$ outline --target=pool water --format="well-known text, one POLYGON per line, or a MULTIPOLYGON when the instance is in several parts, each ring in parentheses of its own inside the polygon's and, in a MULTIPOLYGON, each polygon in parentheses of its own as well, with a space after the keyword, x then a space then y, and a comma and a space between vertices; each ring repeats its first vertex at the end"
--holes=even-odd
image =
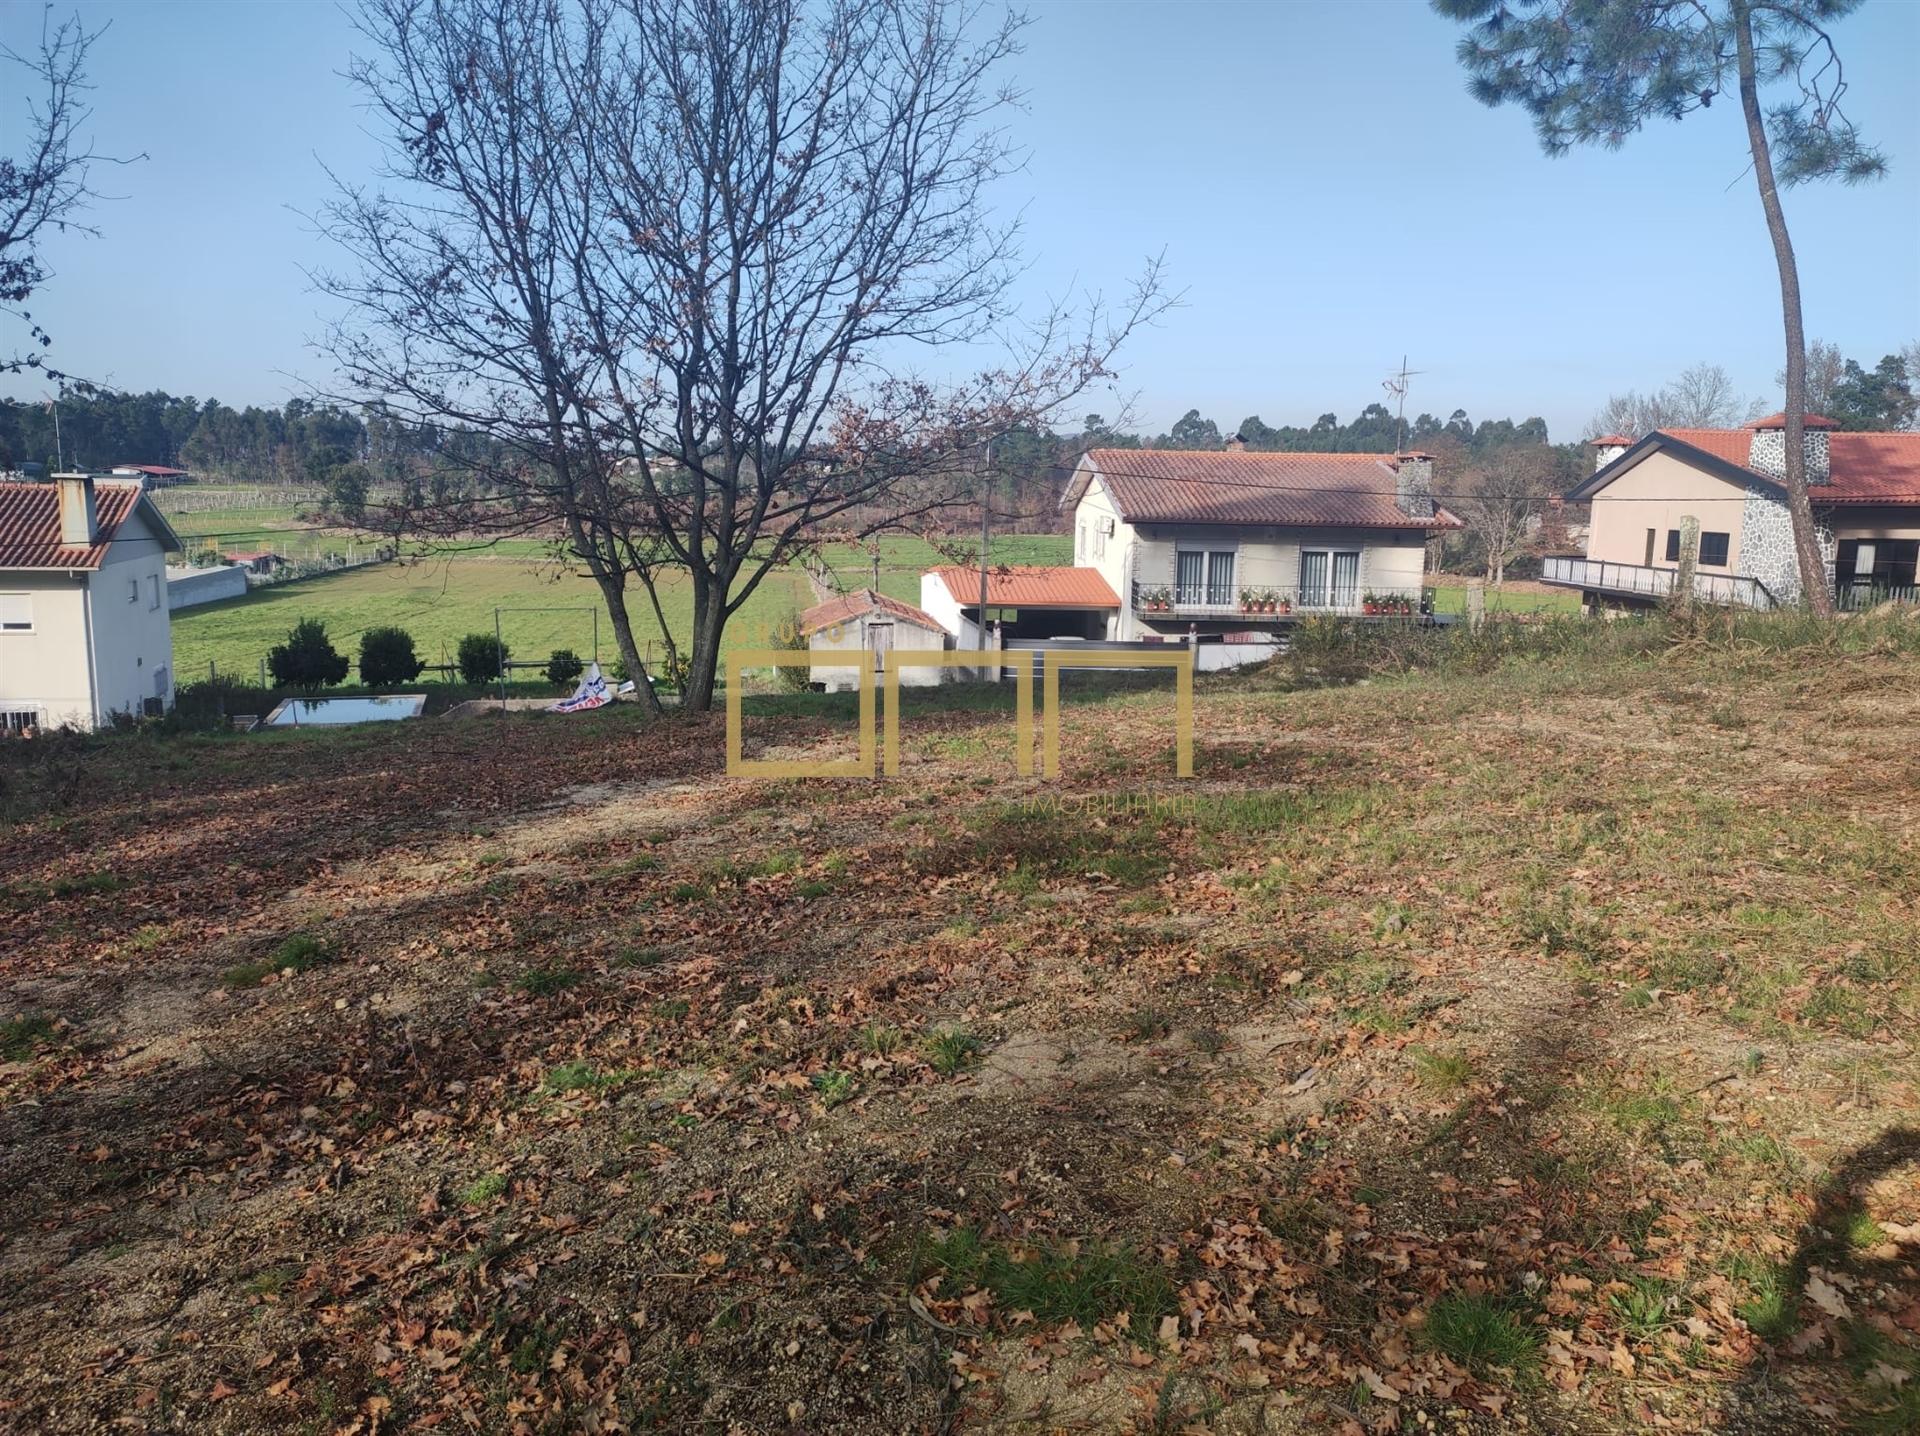
POLYGON ((285 700, 265 720, 263 726, 281 727, 335 725, 414 718, 421 714, 425 701, 424 694, 398 694, 380 696, 285 700))

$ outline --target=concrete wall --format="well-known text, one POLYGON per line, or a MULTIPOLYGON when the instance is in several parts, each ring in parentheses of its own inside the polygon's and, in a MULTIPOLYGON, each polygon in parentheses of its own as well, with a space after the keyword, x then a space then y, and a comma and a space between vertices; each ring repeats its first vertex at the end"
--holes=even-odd
POLYGON ((62 572, 30 572, 0 571, 0 592, 27 595, 33 624, 31 633, 0 632, 0 708, 38 708, 42 726, 91 726, 94 719, 88 663, 86 576, 62 572))
MULTIPOLYGON (((810 651, 815 655, 856 651, 873 646, 874 632, 867 616, 817 631, 809 639, 810 651)), ((910 651, 941 650, 947 646, 948 634, 895 618, 891 620, 891 644, 894 649, 910 651)), ((825 685, 828 691, 850 691, 858 688, 858 670, 851 666, 823 666, 816 664, 811 673, 811 681, 825 685)), ((900 682, 903 687, 936 686, 944 681, 945 670, 938 666, 908 666, 900 668, 900 682)), ((876 658, 876 679, 885 672, 887 661, 885 653, 876 658)))
POLYGON ((1591 559, 1634 565, 1646 564, 1646 531, 1652 529, 1655 534, 1652 567, 1672 569, 1678 565, 1666 559, 1667 531, 1680 529, 1683 517, 1691 515, 1699 521, 1701 531, 1729 533, 1728 563, 1723 567, 1701 566, 1701 572, 1744 574, 1742 547, 1746 488, 1707 474, 1669 453, 1655 451, 1593 496, 1586 554, 1591 559))
POLYGON ((92 573, 0 571, 0 592, 29 593, 35 627, 31 633, 0 633, 0 705, 37 707, 46 726, 93 726, 117 712, 140 714, 146 698, 158 696, 171 707, 173 689, 170 629, 162 547, 136 511, 122 526, 100 570, 92 573), (89 673, 97 677, 97 693, 89 673))
POLYGON ((166 592, 169 612, 245 595, 248 589, 246 568, 238 565, 220 565, 206 568, 170 567, 166 569, 166 592))

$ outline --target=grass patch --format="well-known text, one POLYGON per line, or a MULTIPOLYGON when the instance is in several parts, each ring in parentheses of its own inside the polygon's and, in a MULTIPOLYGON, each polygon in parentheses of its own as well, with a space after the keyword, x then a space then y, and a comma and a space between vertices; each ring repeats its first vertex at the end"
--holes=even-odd
POLYGON ((286 939, 266 958, 229 969, 223 974, 223 983, 232 990, 259 986, 268 976, 289 971, 298 975, 330 962, 331 956, 321 940, 308 933, 296 933, 286 939))
POLYGON ((24 1061, 31 1058, 38 1045, 51 1042, 56 1034, 56 1024, 45 1015, 27 1014, 0 1025, 0 1058, 9 1061, 24 1061))
POLYGON ((1088 1241, 1029 1247, 985 1242, 971 1228, 960 1228, 928 1248, 928 1265, 941 1274, 943 1288, 954 1293, 976 1288, 990 1291, 1000 1312, 1008 1317, 1027 1312, 1039 1323, 1054 1324, 1073 1321, 1084 1328, 1125 1313, 1137 1338, 1151 1341, 1159 1317, 1177 1311, 1176 1287, 1166 1270, 1124 1245, 1088 1241))
POLYGON ((475 1179, 459 1193, 459 1199, 464 1205, 475 1206, 484 1205, 504 1193, 509 1185, 509 1178, 503 1173, 489 1172, 475 1179))
POLYGON ((600 1090, 622 1085, 637 1075, 623 1068, 601 1073, 590 1063, 582 1059, 575 1059, 559 1065, 550 1070, 542 1082, 542 1090, 561 1094, 591 1090, 600 1090))
POLYGON ((877 1057, 888 1057, 899 1051, 904 1044, 904 1035, 898 1027, 886 1024, 869 1023, 862 1029, 859 1040, 862 1050, 877 1057))
POLYGON ((613 960, 613 967, 620 969, 647 969, 660 965, 665 959, 665 955, 660 948, 638 948, 628 947, 620 950, 613 960))
POLYGON ((1426 1343, 1476 1373, 1498 1370, 1511 1371, 1517 1376, 1529 1376, 1537 1369, 1541 1335, 1507 1305, 1483 1295, 1450 1292, 1432 1304, 1422 1335, 1426 1343))
POLYGON ((1412 1051, 1411 1056, 1418 1078, 1424 1086, 1436 1091, 1450 1091, 1464 1086, 1472 1079, 1474 1068, 1471 1059, 1459 1051, 1420 1048, 1412 1051))
POLYGON ((515 980, 515 988, 532 997, 547 997, 563 991, 575 985, 582 980, 582 975, 576 970, 562 966, 530 968, 522 972, 515 980))
POLYGON ((1611 1293, 1608 1298, 1609 1307, 1625 1332, 1636 1340, 1651 1340, 1674 1323, 1676 1294, 1672 1284, 1655 1277, 1637 1276, 1628 1279, 1625 1290, 1611 1293))
POLYGON ((1795 1301, 1787 1269, 1781 1264, 1741 1253, 1725 1264, 1727 1275, 1747 1288, 1749 1296, 1735 1305, 1735 1312, 1756 1336, 1771 1342, 1783 1341, 1799 1330, 1795 1301))
POLYGON ((940 1075, 954 1075, 978 1063, 986 1045, 981 1040, 962 1029, 941 1029, 930 1035, 926 1042, 926 1050, 929 1063, 940 1075))

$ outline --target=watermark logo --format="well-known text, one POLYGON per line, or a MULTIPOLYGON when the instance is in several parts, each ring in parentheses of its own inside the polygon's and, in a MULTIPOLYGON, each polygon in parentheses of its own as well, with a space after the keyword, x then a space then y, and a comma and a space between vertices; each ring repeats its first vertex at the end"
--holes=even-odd
POLYGON ((1060 672, 1067 668, 1115 670, 1172 669, 1176 679, 1175 714, 1176 776, 1193 777, 1193 650, 1170 647, 1164 651, 1127 649, 1011 650, 983 653, 958 650, 892 650, 884 674, 877 673, 874 653, 868 649, 812 652, 803 659, 791 650, 735 649, 725 656, 728 776, 780 779, 810 777, 874 777, 877 758, 885 776, 897 776, 900 767, 902 671, 913 667, 1015 670, 1015 768, 1022 777, 1034 774, 1034 670, 1041 670, 1040 772, 1043 777, 1058 778, 1061 720, 1060 672), (744 758, 742 675, 751 667, 797 667, 803 662, 810 668, 854 668, 859 681, 859 750, 856 758, 803 760, 744 758), (876 694, 884 689, 884 715, 876 694))

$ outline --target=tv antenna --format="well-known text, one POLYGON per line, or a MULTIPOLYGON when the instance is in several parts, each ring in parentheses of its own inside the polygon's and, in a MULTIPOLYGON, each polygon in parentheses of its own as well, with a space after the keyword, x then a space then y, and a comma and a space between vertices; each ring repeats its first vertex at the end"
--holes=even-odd
POLYGON ((1404 451, 1405 426, 1404 417, 1405 400, 1409 387, 1410 378, 1419 375, 1425 371, 1410 371, 1407 367, 1407 358, 1404 354, 1400 370, 1383 381, 1382 388, 1397 399, 1397 412, 1396 454, 1404 451))

